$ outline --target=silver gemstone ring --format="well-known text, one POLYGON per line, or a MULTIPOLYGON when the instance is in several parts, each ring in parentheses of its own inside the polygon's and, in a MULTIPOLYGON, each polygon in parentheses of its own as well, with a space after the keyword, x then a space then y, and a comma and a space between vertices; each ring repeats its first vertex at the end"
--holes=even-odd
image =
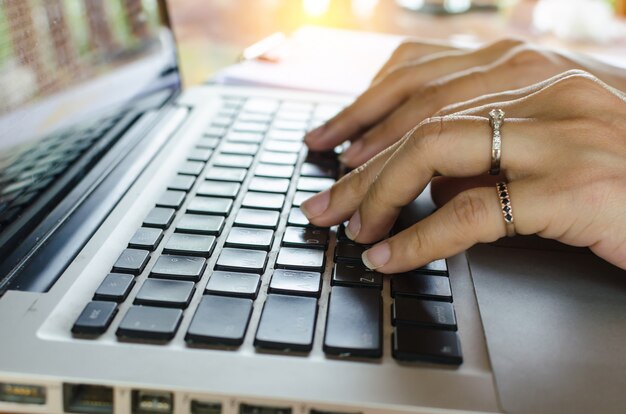
POLYGON ((505 112, 501 109, 497 108, 489 111, 490 124, 492 131, 491 163, 491 167, 488 174, 494 175, 498 175, 500 172, 501 146, 501 127, 504 121, 505 112))
POLYGON ((508 188, 506 182, 498 182, 496 186, 497 191, 506 228, 507 236, 510 237, 514 236, 516 234, 515 227, 513 212, 511 204, 511 200, 508 188))

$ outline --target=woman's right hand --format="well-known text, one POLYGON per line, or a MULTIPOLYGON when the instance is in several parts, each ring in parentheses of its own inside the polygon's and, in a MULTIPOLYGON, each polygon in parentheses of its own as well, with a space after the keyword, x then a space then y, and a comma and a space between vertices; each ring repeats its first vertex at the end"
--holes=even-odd
POLYGON ((579 68, 589 71, 616 88, 626 89, 626 76, 623 71, 590 59, 538 47, 518 39, 506 39, 472 50, 456 49, 444 44, 420 42, 410 42, 400 46, 376 76, 370 88, 357 98, 355 102, 325 124, 307 134, 305 141, 311 150, 328 150, 345 141, 352 141, 352 145, 341 156, 342 163, 350 167, 357 167, 399 139, 414 126, 448 105, 469 100, 484 95, 525 87, 571 69, 579 68))

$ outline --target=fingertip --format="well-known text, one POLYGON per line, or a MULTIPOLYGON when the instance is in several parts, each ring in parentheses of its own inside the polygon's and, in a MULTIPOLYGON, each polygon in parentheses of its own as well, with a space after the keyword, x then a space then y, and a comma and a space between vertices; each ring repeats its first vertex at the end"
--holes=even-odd
POLYGON ((385 241, 380 243, 365 251, 362 255, 362 260, 366 267, 372 270, 377 270, 381 268, 386 265, 389 261, 391 257, 391 248, 388 242, 385 241))
POLYGON ((306 133, 305 138, 305 142, 314 141, 318 140, 324 133, 324 131, 326 128, 327 124, 325 123, 317 127, 306 133))
POLYGON ((356 162, 363 149, 364 145, 363 140, 358 140, 353 142, 352 142, 350 146, 339 156, 339 160, 345 165, 350 167, 354 167, 354 163, 356 162))
POLYGON ((307 218, 310 221, 316 218, 321 215, 327 210, 330 203, 330 190, 325 190, 311 197, 303 202, 300 206, 301 210, 307 218))

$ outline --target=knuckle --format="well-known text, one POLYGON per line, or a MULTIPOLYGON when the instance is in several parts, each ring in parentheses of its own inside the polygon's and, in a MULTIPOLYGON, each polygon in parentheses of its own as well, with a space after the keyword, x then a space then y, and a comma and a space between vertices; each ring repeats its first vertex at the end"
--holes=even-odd
POLYGON ((517 67, 526 67, 529 65, 534 65, 540 62, 542 63, 546 61, 547 57, 546 52, 541 51, 534 47, 530 45, 524 44, 511 49, 509 53, 504 57, 510 66, 517 67))
POLYGON ((409 237, 409 251, 416 252, 425 252, 431 244, 428 239, 427 234, 422 230, 420 226, 415 225, 411 227, 411 237, 409 237))
POLYGON ((356 168, 337 182, 333 187, 333 189, 338 187, 343 189, 344 187, 349 192, 351 196, 360 196, 365 193, 371 184, 371 180, 367 163, 356 168))
POLYGON ((390 59, 398 58, 402 58, 408 53, 416 46, 413 42, 404 40, 406 41, 401 42, 392 54, 392 58, 390 59))
POLYGON ((504 50, 512 49, 519 46, 526 44, 527 42, 520 38, 517 38, 513 36, 509 36, 498 40, 493 43, 491 47, 499 49, 506 49, 504 50))
POLYGON ((467 234, 465 230, 469 229, 478 228, 483 225, 487 224, 489 210, 484 200, 478 192, 471 190, 458 194, 451 202, 455 220, 458 230, 464 234, 467 234))
POLYGON ((562 102, 569 102, 574 106, 577 104, 582 104, 584 108, 588 107, 588 103, 592 96, 590 95, 610 93, 607 89, 605 89, 596 77, 586 72, 581 71, 577 71, 569 75, 556 80, 545 88, 540 94, 551 100, 555 99, 562 102))

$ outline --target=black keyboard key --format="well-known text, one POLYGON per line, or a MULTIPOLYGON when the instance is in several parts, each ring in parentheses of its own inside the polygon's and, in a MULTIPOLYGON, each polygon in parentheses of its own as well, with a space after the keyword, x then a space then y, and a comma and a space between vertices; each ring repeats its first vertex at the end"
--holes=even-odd
POLYGON ((211 149, 204 148, 200 147, 196 147, 190 151, 187 157, 188 160, 192 161, 196 161, 207 162, 210 158, 213 152, 211 149))
POLYGON ((187 307, 195 290, 194 283, 186 281, 180 281, 153 279, 146 279, 135 298, 134 304, 139 305, 149 305, 166 307, 185 308, 187 307))
POLYGON ((345 232, 346 225, 347 224, 343 223, 339 225, 337 229, 336 236, 338 243, 341 242, 353 243, 347 236, 345 232))
POLYGON ((129 243, 129 247, 134 248, 148 250, 153 251, 157 247, 161 240, 163 236, 163 231, 157 228, 153 228, 141 227, 135 233, 131 239, 129 243))
POLYGON ((149 251, 129 248, 123 251, 114 265, 112 270, 115 272, 138 274, 142 272, 149 260, 150 255, 149 251))
POLYGON ((227 116, 221 115, 217 114, 219 115, 214 118, 213 118, 211 122, 211 126, 220 127, 227 127, 232 124, 233 120, 232 116, 226 115, 227 116))
POLYGON ((236 132, 244 132, 263 133, 267 131, 268 125, 264 123, 252 122, 248 122, 238 121, 233 124, 232 129, 236 132))
POLYGON ((429 329, 420 327, 404 325, 395 328, 392 339, 392 354, 395 359, 406 361, 420 361, 460 365, 462 362, 462 356, 460 344, 458 336, 456 332, 429 329))
POLYGON ((445 259, 440 259, 429 263, 424 266, 420 268, 414 271, 420 273, 433 274, 444 275, 448 275, 448 271, 446 261, 445 259))
POLYGON ((308 219, 300 209, 299 207, 292 207, 289 214, 288 219, 288 225, 293 226, 309 226, 310 223, 308 219))
POLYGON ((336 246, 335 251, 334 258, 335 262, 347 263, 362 264, 362 256, 363 252, 371 246, 361 245, 353 243, 343 242, 338 242, 336 246))
POLYGON ((304 131, 296 131, 276 129, 271 129, 267 134, 267 138, 273 140, 289 141, 302 142, 304 139, 304 135, 305 135, 304 131))
POLYGON ((301 204, 306 200, 318 193, 310 192, 297 191, 294 195, 292 205, 296 207, 300 207, 301 204))
POLYGON ((197 176, 199 175, 204 167, 205 163, 197 161, 186 161, 179 167, 178 174, 197 176))
POLYGON ((428 299, 452 302, 452 294, 449 279, 444 276, 425 275, 410 273, 392 275, 391 283, 391 292, 393 297, 400 296, 410 296, 428 299))
POLYGON ((332 166, 321 164, 316 164, 305 162, 301 168, 300 175, 304 177, 308 177, 329 178, 334 179, 337 175, 337 171, 332 166))
POLYGON ((337 156, 334 151, 330 150, 331 151, 326 151, 322 152, 318 151, 309 151, 307 154, 306 161, 315 164, 320 164, 337 165, 337 156))
POLYGON ((97 289, 94 295, 94 300, 120 302, 126 299, 130 291, 134 285, 134 278, 132 275, 119 273, 110 273, 104 279, 97 289))
POLYGON ((246 122, 248 122, 269 123, 271 120, 271 115, 269 114, 263 114, 247 112, 243 112, 238 116, 238 120, 246 122))
POLYGON ((186 341, 190 343, 201 344, 238 346, 242 344, 243 342, 252 311, 252 305, 253 301, 249 299, 208 295, 205 295, 200 302, 189 327, 186 337, 186 341))
POLYGON ((150 227, 165 229, 171 224, 174 218, 175 214, 175 210, 170 208, 154 207, 148 214, 145 218, 143 222, 143 226, 150 227))
POLYGON ((261 193, 257 192, 250 191, 246 193, 241 206, 255 208, 275 210, 281 211, 286 197, 282 194, 261 193))
POLYGON ((219 235, 223 229, 225 220, 224 217, 218 216, 199 215, 193 214, 184 214, 176 226, 176 232, 210 235, 219 235))
POLYGON ((213 165, 222 167, 245 168, 249 168, 252 164, 253 160, 253 156, 241 155, 235 155, 221 154, 221 153, 216 155, 213 159, 213 165))
POLYGON ((259 143, 263 141, 264 136, 262 133, 248 132, 232 131, 226 136, 226 140, 231 142, 252 143, 259 143))
POLYGON ((259 146, 253 143, 240 143, 226 142, 220 147, 220 152, 225 154, 242 155, 254 155, 258 152, 259 146))
POLYGON ((279 100, 268 98, 250 98, 244 105, 242 111, 254 113, 271 114, 275 113, 278 109, 280 102, 279 100))
POLYGON ((382 299, 378 290, 373 289, 342 287, 337 286, 332 288, 329 301, 324 342, 324 352, 335 355, 345 356, 378 357, 382 356, 382 299))
POLYGON ((166 190, 159 198, 156 203, 156 207, 163 207, 177 209, 181 206, 185 198, 186 194, 184 191, 166 190))
POLYGON ((139 306, 135 305, 130 307, 125 315, 118 328, 116 333, 117 337, 133 339, 147 339, 163 341, 171 340, 174 336, 182 318, 183 313, 182 309, 165 308, 149 306, 139 306))
POLYGON ((316 272, 281 269, 275 269, 273 273, 269 288, 269 291, 273 293, 279 293, 293 295, 299 295, 319 297, 321 288, 321 273, 316 272))
POLYGON ((205 181, 199 185, 197 190, 197 194, 203 196, 212 196, 219 197, 236 198, 240 188, 241 184, 233 182, 205 181))
POLYGON ((80 335, 98 335, 104 333, 111 323, 117 311, 117 305, 115 302, 103 301, 93 301, 88 303, 72 327, 72 333, 80 335))
POLYGON ((301 191, 320 192, 325 190, 331 187, 335 182, 335 180, 330 178, 305 177, 301 177, 298 181, 297 186, 297 190, 301 191))
POLYGON ((322 272, 324 268, 325 256, 325 251, 317 249, 301 248, 281 247, 276 262, 276 268, 282 268, 322 272))
POLYGON ((206 257, 210 256, 216 243, 216 239, 215 236, 198 235, 179 233, 173 233, 164 246, 163 253, 179 255, 194 255, 206 257))
POLYGON ((228 247, 259 249, 269 251, 272 245, 274 237, 274 233, 272 230, 251 228, 233 227, 228 235, 225 244, 228 247))
POLYGON ((255 177, 251 181, 249 185, 249 190, 254 191, 272 193, 279 193, 284 194, 288 191, 290 180, 286 179, 277 178, 255 177))
POLYGON ((311 350, 313 341, 317 311, 317 298, 271 294, 266 299, 257 331, 254 343, 256 347, 262 348, 301 352, 307 352, 311 350))
POLYGON ((294 172, 294 167, 290 165, 279 165, 265 164, 261 163, 256 166, 255 175, 258 176, 274 178, 291 178, 294 172))
POLYGON ((223 271, 214 271, 211 276, 205 290, 205 293, 226 296, 231 296, 248 298, 253 299, 257 297, 261 278, 259 274, 223 271))
POLYGON ((238 168, 216 167, 210 167, 205 176, 207 180, 223 181, 230 182, 235 182, 242 183, 247 173, 247 169, 238 168))
POLYGON ((233 248, 223 248, 217 261, 216 265, 216 269, 237 271, 258 273, 261 274, 264 272, 267 259, 267 254, 265 251, 233 248))
POLYGON ((328 243, 329 230, 325 229, 308 227, 286 227, 283 237, 282 244, 283 246, 292 247, 305 247, 325 249, 328 243))
POLYGON ((308 120, 288 120, 278 119, 273 122, 272 127, 278 130, 298 131, 302 132, 306 131, 308 124, 308 120))
POLYGON ((343 286, 366 287, 370 287, 378 289, 382 289, 383 285, 383 276, 379 273, 369 269, 362 265, 357 264, 337 263, 333 270, 332 285, 343 286))
POLYGON ((285 165, 292 165, 292 166, 296 164, 298 159, 298 154, 290 153, 283 153, 268 151, 264 151, 260 157, 260 161, 264 163, 270 164, 285 165))
POLYGON ((237 213, 235 220, 236 225, 247 227, 253 227, 271 229, 276 229, 280 217, 280 213, 276 211, 262 210, 245 208, 241 208, 237 213))
POLYGON ((226 198, 195 196, 189 203, 187 207, 187 211, 192 213, 205 214, 218 215, 227 216, 230 212, 233 202, 230 198, 226 198))
POLYGON ((214 149, 219 145, 220 139, 216 137, 210 137, 206 136, 208 137, 203 137, 198 140, 196 144, 197 147, 202 148, 210 149, 214 149))
POLYGON ((201 257, 196 257, 173 255, 162 255, 157 260, 151 271, 151 277, 170 279, 191 280, 196 281, 200 279, 204 270, 207 260, 201 257))
POLYGON ((456 330, 457 326, 453 304, 445 302, 422 300, 417 298, 400 296, 395 298, 392 308, 392 323, 395 325, 417 325, 439 329, 450 330, 456 330))
POLYGON ((172 180, 168 186, 168 189, 172 190, 189 191, 192 187, 195 181, 195 177, 186 175, 176 175, 172 180))
POLYGON ((265 150, 272 151, 288 153, 299 153, 303 146, 303 143, 295 141, 291 141, 267 140, 264 146, 265 150))
POLYGON ((226 128, 223 126, 219 126, 215 125, 217 126, 211 126, 204 131, 205 136, 220 138, 226 133, 226 128))

